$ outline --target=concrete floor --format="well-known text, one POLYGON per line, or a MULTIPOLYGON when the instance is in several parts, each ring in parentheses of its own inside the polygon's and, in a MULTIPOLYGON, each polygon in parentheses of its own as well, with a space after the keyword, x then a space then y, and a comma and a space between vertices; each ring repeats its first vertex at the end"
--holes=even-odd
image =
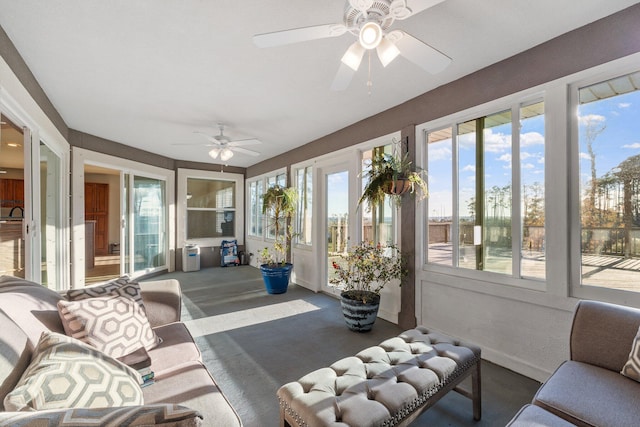
MULTIPOLYGON (((281 385, 296 380, 308 372, 323 367, 402 332, 397 325, 378 319, 372 331, 364 334, 351 332, 345 326, 338 300, 325 294, 317 294, 296 285, 290 285, 288 292, 280 295, 270 295, 265 292, 259 270, 249 266, 203 269, 197 272, 176 272, 163 275, 162 278, 175 278, 180 281, 183 293, 183 318, 201 350, 204 362, 221 388, 237 411, 246 427, 278 426, 279 412, 276 391, 281 385)), ((457 393, 450 393, 415 421, 411 426, 504 426, 523 404, 530 402, 540 383, 488 362, 483 362, 482 383, 483 408, 482 421, 473 422, 471 402, 457 393)))

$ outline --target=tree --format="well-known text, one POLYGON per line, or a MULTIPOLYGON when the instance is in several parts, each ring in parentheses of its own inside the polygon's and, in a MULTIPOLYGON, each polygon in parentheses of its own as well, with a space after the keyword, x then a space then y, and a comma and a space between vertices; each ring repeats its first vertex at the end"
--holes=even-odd
POLYGON ((598 136, 606 129, 606 125, 602 116, 587 115, 581 118, 582 120, 584 132, 584 138, 590 160, 590 167, 591 177, 588 202, 585 202, 583 217, 584 225, 590 227, 597 226, 596 213, 596 196, 597 184, 596 155, 593 146, 598 136))

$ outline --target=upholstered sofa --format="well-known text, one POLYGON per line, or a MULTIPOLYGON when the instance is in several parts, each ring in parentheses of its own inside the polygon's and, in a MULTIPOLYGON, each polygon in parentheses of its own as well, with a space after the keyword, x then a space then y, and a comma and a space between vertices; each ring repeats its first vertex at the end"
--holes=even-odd
MULTIPOLYGON (((0 276, 0 405, 4 404, 0 413, 0 426, 86 425, 129 426, 155 425, 170 426, 242 426, 239 417, 201 361, 200 352, 184 323, 180 322, 181 306, 180 284, 175 280, 162 280, 139 283, 142 299, 141 305, 146 311, 148 322, 157 340, 152 349, 145 353, 150 360, 155 382, 142 388, 137 382, 130 393, 142 393, 137 405, 119 405, 107 399, 103 408, 89 407, 34 410, 7 411, 7 395, 15 393, 26 371, 32 372, 37 347, 52 344, 80 348, 74 338, 67 337, 59 311, 59 302, 68 299, 66 294, 56 292, 38 284, 9 276, 0 276)), ((122 363, 106 357, 107 365, 121 367, 122 363)), ((126 387, 115 391, 126 398, 130 390, 126 387)), ((73 362, 72 368, 81 371, 82 361, 73 362)), ((125 374, 142 372, 124 366, 125 374)), ((89 384, 81 393, 90 393, 93 385, 89 384)), ((48 384, 40 384, 43 389, 48 384)))
POLYGON ((640 424, 640 361, 640 310, 622 306, 593 301, 580 301, 575 310, 570 338, 570 360, 563 362, 552 375, 540 388, 531 403, 520 410, 508 425, 512 427, 540 426, 584 426, 613 427, 636 426, 640 424))

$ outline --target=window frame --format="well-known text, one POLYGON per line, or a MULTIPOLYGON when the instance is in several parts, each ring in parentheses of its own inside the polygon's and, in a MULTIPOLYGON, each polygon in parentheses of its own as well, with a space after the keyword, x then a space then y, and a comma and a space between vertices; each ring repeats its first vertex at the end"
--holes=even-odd
MULTIPOLYGON (((281 168, 265 174, 246 179, 246 186, 250 191, 252 183, 260 183, 262 190, 262 195, 266 191, 269 185, 274 185, 278 184, 282 185, 283 180, 285 187, 288 180, 287 168, 281 168)), ((268 225, 266 222, 266 215, 262 214, 261 204, 259 200, 251 200, 251 192, 247 190, 246 200, 248 213, 254 208, 254 202, 258 203, 259 219, 262 226, 261 230, 261 234, 251 234, 247 233, 247 239, 271 243, 275 241, 275 236, 271 237, 268 236, 268 225)), ((252 224, 248 224, 248 228, 251 229, 252 224)), ((249 221, 251 221, 251 216, 249 216, 249 221)))
MULTIPOLYGON (((311 178, 311 209, 308 210, 310 215, 310 236, 308 236, 309 242, 302 242, 300 239, 300 226, 301 222, 299 209, 296 209, 294 220, 295 222, 295 228, 294 230, 296 234, 293 244, 294 247, 303 249, 312 247, 314 242, 314 201, 315 179, 316 171, 312 163, 305 163, 303 164, 292 166, 292 175, 293 185, 299 198, 297 204, 298 208, 300 205, 300 190, 298 186, 298 175, 301 170, 307 176, 310 172, 311 178)), ((307 199, 307 189, 309 185, 305 177, 305 182, 307 185, 303 191, 307 199)))
MULTIPOLYGON (((457 137, 457 126, 462 123, 493 115, 499 112, 508 110, 512 112, 512 173, 511 178, 513 200, 521 200, 520 130, 519 124, 520 108, 539 102, 545 102, 545 119, 548 114, 546 92, 539 87, 499 99, 420 125, 416 126, 417 157, 428 174, 427 140, 429 133, 452 127, 452 135, 457 137)), ((480 270, 462 268, 457 265, 458 245, 454 245, 453 253, 454 261, 452 266, 428 262, 428 224, 430 201, 427 197, 415 220, 420 222, 421 230, 415 230, 421 237, 416 249, 416 257, 422 265, 422 271, 442 274, 466 279, 539 291, 545 291, 547 279, 514 276, 516 271, 520 274, 521 250, 513 251, 512 258, 513 265, 518 264, 517 271, 514 267, 510 275, 480 270)), ((452 217, 456 218, 458 213, 459 159, 457 145, 454 140, 452 148, 452 172, 453 206, 452 217)), ((515 215, 520 215, 519 202, 512 205, 512 236, 516 230, 520 236, 522 227, 519 220, 515 221, 515 215)), ((458 225, 455 220, 452 226, 452 236, 458 236, 458 225)), ((549 178, 547 165, 545 162, 545 189, 549 178)), ((548 140, 548 120, 545 120, 545 140, 548 140)), ((549 263, 545 262, 545 277, 549 277, 549 263)), ((544 150, 546 159, 550 143, 546 143, 544 150)), ((545 221, 545 234, 548 235, 548 225, 545 221)), ((549 256, 548 251, 546 255, 548 261, 549 256)))
MULTIPOLYGON (((569 248, 570 252, 569 279, 569 295, 576 298, 597 300, 626 305, 640 306, 640 292, 622 290, 583 284, 581 275, 582 267, 581 210, 580 177, 580 138, 578 110, 580 105, 579 98, 579 90, 588 86, 640 71, 640 59, 632 60, 624 59, 598 67, 582 79, 574 80, 568 87, 569 131, 569 145, 570 185, 569 194, 570 198, 569 209, 569 248), (621 64, 616 66, 611 64, 621 64)), ((633 54, 631 58, 637 58, 640 56, 633 54)))
POLYGON ((238 245, 244 245, 244 176, 240 174, 189 169, 179 168, 177 180, 178 184, 177 188, 178 228, 177 232, 178 240, 177 246, 182 248, 186 242, 196 244, 202 247, 216 247, 221 245, 223 240, 237 240, 238 245), (234 235, 229 237, 187 238, 187 183, 188 179, 196 179, 226 181, 230 181, 235 183, 235 202, 234 235))

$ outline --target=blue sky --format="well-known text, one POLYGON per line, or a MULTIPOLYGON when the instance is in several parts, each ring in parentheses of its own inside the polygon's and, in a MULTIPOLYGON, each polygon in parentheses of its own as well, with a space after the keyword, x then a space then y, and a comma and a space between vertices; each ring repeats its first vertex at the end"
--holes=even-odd
MULTIPOLYGON (((433 217, 450 217, 452 213, 452 143, 450 139, 430 144, 428 165, 429 181, 429 214, 433 217)), ((511 123, 490 128, 485 130, 485 188, 489 189, 494 186, 503 187, 511 184, 513 151, 512 146, 511 123)), ((528 185, 544 181, 544 116, 537 116, 522 120, 520 140, 521 147, 520 156, 522 183, 528 185)), ((475 194, 476 169, 475 164, 475 134, 464 134, 459 137, 459 161, 460 215, 469 216, 467 206, 468 202, 475 194)))
POLYGON ((580 163, 581 183, 587 183, 590 179, 590 160, 584 140, 584 129, 588 122, 595 128, 604 126, 604 130, 595 139, 593 146, 596 159, 596 172, 599 178, 616 167, 624 160, 632 156, 640 154, 640 90, 630 93, 586 104, 580 106, 578 114, 580 125, 580 163))

